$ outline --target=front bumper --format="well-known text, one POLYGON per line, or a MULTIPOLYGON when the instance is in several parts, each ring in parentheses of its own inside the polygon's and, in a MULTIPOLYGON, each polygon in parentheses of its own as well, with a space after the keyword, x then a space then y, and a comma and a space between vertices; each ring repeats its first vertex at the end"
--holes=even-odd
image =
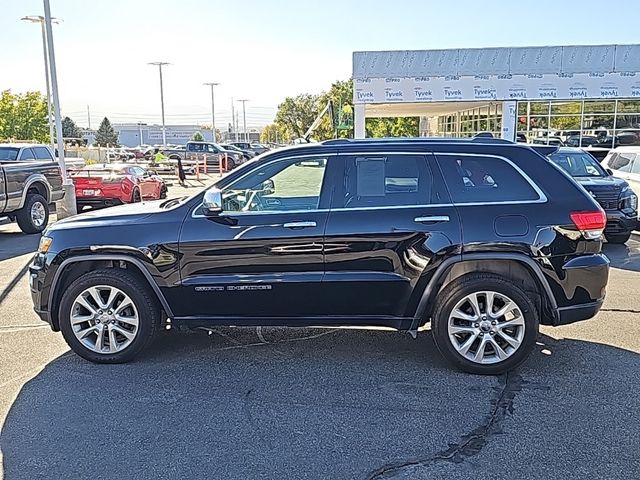
POLYGON ((47 322, 54 329, 49 312, 47 309, 48 303, 47 293, 43 293, 46 284, 45 279, 46 274, 43 268, 38 265, 39 261, 37 255, 28 271, 29 275, 29 286, 35 313, 39 316, 41 320, 47 322))
POLYGON ((606 210, 607 224, 604 233, 606 234, 619 234, 621 235, 629 233, 638 228, 638 220, 637 216, 626 216, 623 212, 616 210, 606 210))

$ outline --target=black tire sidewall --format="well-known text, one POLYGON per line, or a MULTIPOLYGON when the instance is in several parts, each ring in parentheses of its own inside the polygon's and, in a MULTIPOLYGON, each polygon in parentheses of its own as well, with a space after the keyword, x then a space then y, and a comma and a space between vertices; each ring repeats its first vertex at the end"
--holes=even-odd
POLYGON ((46 200, 42 195, 35 193, 28 193, 22 210, 17 213, 16 217, 19 227, 24 233, 31 234, 35 234, 43 232, 48 224, 50 215, 48 205, 46 200), (34 225, 31 215, 31 210, 34 204, 39 203, 43 205, 45 213, 45 220, 42 226, 38 226, 34 225))
POLYGON ((471 274, 455 280, 442 291, 439 295, 432 319, 432 329, 436 346, 446 359, 458 368, 469 373, 495 375, 504 373, 517 367, 526 359, 534 347, 538 334, 539 316, 534 304, 522 289, 514 285, 513 280, 508 280, 492 274, 471 274), (448 321, 450 313, 457 303, 467 295, 480 291, 494 291, 507 296, 515 302, 523 313, 525 324, 525 335, 519 349, 507 359, 498 363, 484 365, 473 362, 461 356, 452 344, 448 335, 448 321))
POLYGON ((139 189, 137 188, 133 190, 131 199, 131 203, 140 203, 142 200, 141 194, 139 189), (138 197, 136 200, 136 192, 138 197))
POLYGON ((66 290, 61 300, 58 315, 60 329, 65 340, 72 350, 80 356, 95 363, 122 363, 130 361, 147 345, 159 330, 160 318, 158 307, 154 300, 141 284, 141 280, 129 273, 118 271, 117 275, 106 271, 96 271, 85 274, 73 282, 66 290), (113 354, 99 354, 88 349, 75 337, 70 321, 70 315, 73 302, 81 292, 90 287, 98 285, 107 285, 115 287, 127 294, 135 304, 139 318, 138 333, 136 337, 128 347, 121 351, 113 354))

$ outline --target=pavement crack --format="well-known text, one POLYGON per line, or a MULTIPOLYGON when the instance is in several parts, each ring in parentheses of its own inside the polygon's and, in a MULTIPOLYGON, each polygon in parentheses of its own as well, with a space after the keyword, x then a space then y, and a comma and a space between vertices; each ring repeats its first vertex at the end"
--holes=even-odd
POLYGON ((246 417, 252 429, 259 439, 264 443, 272 450, 274 449, 274 446, 270 439, 263 434, 258 423, 254 417, 251 411, 251 405, 250 407, 251 397, 254 389, 250 389, 245 393, 244 398, 243 409, 246 417))
POLYGON ((634 309, 629 309, 609 308, 603 308, 599 311, 604 312, 627 313, 638 314, 640 314, 640 310, 634 309))
POLYGON ((499 377, 499 385, 491 388, 497 393, 491 402, 492 406, 491 411, 480 426, 462 436, 459 442, 450 444, 448 448, 427 457, 410 459, 385 465, 372 472, 367 476, 367 480, 381 480, 393 477, 400 474, 407 469, 424 466, 441 461, 446 461, 454 463, 463 463, 467 458, 477 455, 486 445, 491 437, 502 432, 502 425, 507 416, 514 411, 513 403, 516 396, 527 383, 518 373, 509 372, 499 377))

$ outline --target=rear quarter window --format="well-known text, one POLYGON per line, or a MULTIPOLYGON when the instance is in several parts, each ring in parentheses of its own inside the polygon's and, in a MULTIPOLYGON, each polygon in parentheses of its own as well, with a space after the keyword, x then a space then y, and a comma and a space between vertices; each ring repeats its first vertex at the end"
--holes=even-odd
POLYGON ((502 158, 490 156, 478 155, 450 154, 438 154, 437 157, 454 203, 477 203, 532 201, 541 200, 541 195, 514 165, 502 158))

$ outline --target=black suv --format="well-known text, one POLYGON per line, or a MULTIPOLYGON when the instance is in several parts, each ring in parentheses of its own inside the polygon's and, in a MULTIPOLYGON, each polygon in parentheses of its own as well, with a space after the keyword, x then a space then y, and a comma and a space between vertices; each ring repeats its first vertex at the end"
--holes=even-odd
POLYGON ((35 310, 81 356, 94 362, 114 363, 132 360, 160 329, 179 323, 189 325, 386 326, 416 334, 419 327, 430 321, 437 347, 450 362, 469 372, 495 374, 513 368, 524 360, 535 344, 539 324, 559 325, 592 318, 603 304, 610 262, 601 252, 605 215, 595 200, 563 172, 529 146, 480 137, 472 140, 435 139, 337 140, 274 151, 229 173, 208 189, 191 197, 123 206, 59 221, 45 232, 29 273, 35 310))
POLYGON ((578 148, 560 147, 547 156, 570 175, 591 194, 605 211, 607 218, 607 225, 604 232, 607 241, 614 243, 624 243, 628 241, 633 231, 637 228, 638 206, 638 198, 625 180, 613 176, 612 171, 607 171, 599 164, 597 160, 588 153, 578 148))

